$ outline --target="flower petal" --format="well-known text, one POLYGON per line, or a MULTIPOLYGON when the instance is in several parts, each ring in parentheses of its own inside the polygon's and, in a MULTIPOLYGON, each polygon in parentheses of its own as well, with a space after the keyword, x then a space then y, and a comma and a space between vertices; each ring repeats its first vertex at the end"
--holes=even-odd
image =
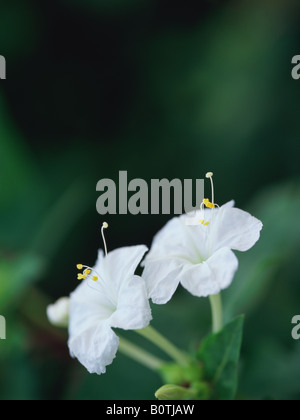
POLYGON ((148 260, 146 258, 145 267, 142 277, 145 279, 148 293, 148 297, 152 299, 155 304, 164 304, 168 302, 172 297, 176 290, 179 284, 180 280, 180 275, 184 261, 174 258, 160 258, 162 259, 148 260))
POLYGON ((111 329, 107 321, 105 321, 92 325, 82 333, 76 335, 70 334, 69 347, 71 356, 78 359, 81 364, 91 373, 101 374, 106 372, 106 367, 112 363, 117 353, 119 343, 119 339, 111 329))
POLYGON ((182 217, 175 217, 168 222, 154 237, 150 252, 149 252, 141 266, 146 266, 146 263, 165 258, 178 258, 187 259, 193 261, 199 259, 199 251, 191 240, 189 233, 182 217))
POLYGON ((109 318, 116 308, 116 304, 115 303, 106 292, 104 287, 100 281, 96 283, 89 279, 83 281, 71 295, 70 298, 70 325, 78 330, 85 330, 95 321, 100 321, 109 318))
POLYGON ((119 292, 119 297, 116 311, 114 312, 109 321, 111 326, 115 328, 121 328, 125 330, 135 330, 142 329, 148 326, 152 318, 150 306, 147 294, 145 280, 138 276, 133 276, 122 283, 119 292))
POLYGON ((108 299, 106 295, 98 290, 94 290, 87 280, 80 284, 78 288, 71 294, 70 301, 69 341, 69 348, 72 357, 76 357, 86 368, 91 373, 96 373, 100 374, 105 372, 105 367, 111 363, 115 356, 118 346, 118 340, 114 333, 111 329, 107 320, 115 310, 114 304, 108 299))
POLYGON ((214 246, 214 250, 216 250, 225 247, 235 250, 242 251, 246 251, 253 247, 260 237, 260 232, 263 226, 262 222, 248 213, 237 208, 232 208, 225 205, 219 209, 215 218, 211 223, 211 233, 214 246))
POLYGON ((126 281, 134 275, 137 268, 148 249, 145 245, 141 245, 137 246, 133 246, 120 248, 113 251, 109 253, 104 262, 109 279, 107 280, 113 282, 115 288, 118 290, 121 288, 123 281, 126 281))
POLYGON ((212 255, 213 256, 206 261, 198 265, 186 264, 181 275, 181 283, 192 295, 199 297, 205 297, 218 294, 222 290, 226 288, 231 284, 238 266, 238 262, 237 258, 229 248, 222 248, 212 255))

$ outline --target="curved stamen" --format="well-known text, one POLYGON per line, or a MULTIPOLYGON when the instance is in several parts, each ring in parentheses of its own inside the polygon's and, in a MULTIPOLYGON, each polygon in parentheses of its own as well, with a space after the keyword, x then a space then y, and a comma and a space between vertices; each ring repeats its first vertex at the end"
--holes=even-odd
MULTIPOLYGON (((93 273, 97 274, 91 277, 94 282, 97 282, 101 277, 94 268, 81 264, 77 264, 77 268, 78 270, 82 270, 85 269, 83 272, 78 274, 78 280, 84 280, 93 273)), ((101 232, 103 240, 105 251, 105 256, 107 256, 108 255, 106 242, 104 233, 104 229, 108 229, 108 225, 105 221, 102 226, 101 232)))
MULTIPOLYGON (((213 176, 213 172, 209 172, 206 174, 206 178, 209 178, 211 182, 212 195, 212 199, 211 201, 208 199, 204 199, 202 203, 201 204, 200 210, 205 214, 205 210, 204 209, 205 207, 211 209, 219 208, 219 206, 218 205, 214 203, 214 189, 213 176)), ((199 220, 199 224, 201 224, 205 226, 209 226, 210 222, 206 222, 204 221, 206 220, 203 219, 199 220)))
POLYGON ((212 204, 214 204, 214 189, 213 176, 213 172, 209 172, 206 174, 206 178, 209 178, 211 182, 212 196, 212 204))
POLYGON ((78 275, 78 280, 84 280, 92 273, 94 273, 98 276, 94 276, 93 275, 92 280, 95 281, 95 282, 99 280, 100 276, 96 271, 96 270, 88 266, 82 265, 83 264, 78 264, 77 267, 80 270, 82 270, 84 267, 85 269, 83 273, 84 274, 80 273, 78 275))
POLYGON ((105 256, 109 255, 108 254, 107 250, 107 246, 105 237, 104 233, 104 229, 107 229, 109 227, 108 223, 104 222, 102 226, 101 232, 103 240, 105 251, 105 256))
POLYGON ((204 198, 203 203, 207 208, 213 209, 215 208, 215 204, 209 201, 209 199, 205 199, 204 198))

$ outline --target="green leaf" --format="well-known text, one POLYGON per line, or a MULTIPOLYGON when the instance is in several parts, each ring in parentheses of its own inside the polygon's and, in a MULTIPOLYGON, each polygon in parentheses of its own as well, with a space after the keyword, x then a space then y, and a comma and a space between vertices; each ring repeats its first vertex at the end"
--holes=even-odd
POLYGON ((203 342, 199 350, 198 355, 199 360, 203 363, 204 369, 204 377, 207 382, 211 384, 212 388, 211 400, 233 400, 235 397, 237 389, 238 377, 238 364, 242 339, 243 325, 244 317, 240 316, 224 328, 221 332, 208 336, 203 342))

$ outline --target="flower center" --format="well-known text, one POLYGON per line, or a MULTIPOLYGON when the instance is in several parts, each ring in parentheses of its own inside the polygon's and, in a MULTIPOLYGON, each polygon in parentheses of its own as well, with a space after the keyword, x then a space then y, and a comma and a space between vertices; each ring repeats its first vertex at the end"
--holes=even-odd
MULTIPOLYGON (((101 276, 92 268, 88 266, 86 266, 82 264, 78 264, 77 267, 78 270, 82 270, 84 269, 83 273, 79 273, 78 276, 78 280, 83 280, 87 279, 87 277, 93 273, 92 280, 96 282, 98 281, 101 276)), ((105 240, 104 229, 108 229, 108 225, 105 221, 102 226, 101 232, 104 245, 105 252, 105 256, 109 255, 108 254, 107 249, 106 238, 105 240)))

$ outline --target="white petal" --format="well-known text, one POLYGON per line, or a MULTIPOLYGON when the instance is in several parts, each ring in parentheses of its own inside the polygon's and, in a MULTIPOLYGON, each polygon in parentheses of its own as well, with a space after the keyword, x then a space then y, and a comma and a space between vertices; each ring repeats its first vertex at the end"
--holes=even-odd
POLYGON ((143 275, 144 280, 145 278, 148 293, 148 297, 151 298, 154 303, 159 304, 164 304, 168 302, 172 297, 176 290, 179 284, 180 280, 180 275, 184 261, 174 258, 163 258, 159 259, 146 261, 145 268, 143 275))
POLYGON ((101 374, 106 372, 106 367, 112 363, 116 355, 119 343, 119 339, 111 329, 108 323, 105 321, 90 326, 90 327, 78 335, 70 335, 69 346, 71 356, 78 359, 81 364, 91 373, 101 374))
POLYGON ((147 295, 145 280, 138 276, 133 276, 122 283, 119 292, 119 297, 116 311, 114 312, 109 321, 111 326, 117 328, 121 328, 125 330, 135 330, 142 329, 148 326, 152 318, 151 311, 147 295))
POLYGON ((134 275, 137 268, 148 249, 145 245, 141 245, 139 246, 133 246, 120 248, 113 251, 108 254, 104 261, 106 269, 106 272, 109 278, 109 281, 113 282, 115 288, 119 291, 124 281, 126 282, 134 275))
POLYGON ((81 282, 81 284, 71 296, 70 301, 69 341, 69 347, 72 357, 76 357, 86 368, 91 373, 96 373, 100 374, 105 372, 105 366, 109 365, 115 356, 118 345, 118 340, 107 321, 114 311, 115 307, 105 294, 100 292, 90 287, 89 281, 81 282))
POLYGON ((143 265, 151 261, 160 260, 163 258, 181 258, 193 261, 199 259, 199 251, 196 249, 189 236, 184 221, 180 218, 177 217, 170 220, 155 236, 150 251, 146 257, 143 265))
POLYGON ((186 264, 181 276, 181 283, 192 295, 199 297, 205 297, 217 294, 222 290, 226 288, 231 284, 238 266, 238 260, 232 251, 228 248, 222 248, 215 253, 206 261, 201 264, 196 265, 186 264))
POLYGON ((216 250, 225 247, 240 251, 247 251, 257 242, 260 236, 260 232, 263 226, 261 221, 244 211, 237 208, 232 208, 225 205, 220 208, 215 219, 211 223, 211 232, 214 250, 216 250))
MULTIPOLYGON (((102 250, 99 251, 98 258, 93 271, 87 280, 91 290, 96 291, 103 297, 111 302, 112 306, 116 309, 120 295, 119 291, 123 282, 126 282, 133 276, 136 269, 144 255, 149 250, 145 245, 138 246, 124 247, 110 252, 106 258, 102 250), (95 275, 99 277, 98 281, 94 282, 91 277, 95 275)), ((95 300, 95 296, 89 295, 88 301, 95 300)))
POLYGON ((232 200, 228 202, 221 206, 223 207, 220 208, 233 208, 235 206, 235 202, 236 201, 232 200))
POLYGON ((101 321, 109 318, 116 308, 116 304, 107 293, 100 281, 96 283, 88 279, 80 283, 80 284, 70 297, 70 328, 76 328, 76 334, 90 327, 90 323, 94 323, 94 320, 101 321))

